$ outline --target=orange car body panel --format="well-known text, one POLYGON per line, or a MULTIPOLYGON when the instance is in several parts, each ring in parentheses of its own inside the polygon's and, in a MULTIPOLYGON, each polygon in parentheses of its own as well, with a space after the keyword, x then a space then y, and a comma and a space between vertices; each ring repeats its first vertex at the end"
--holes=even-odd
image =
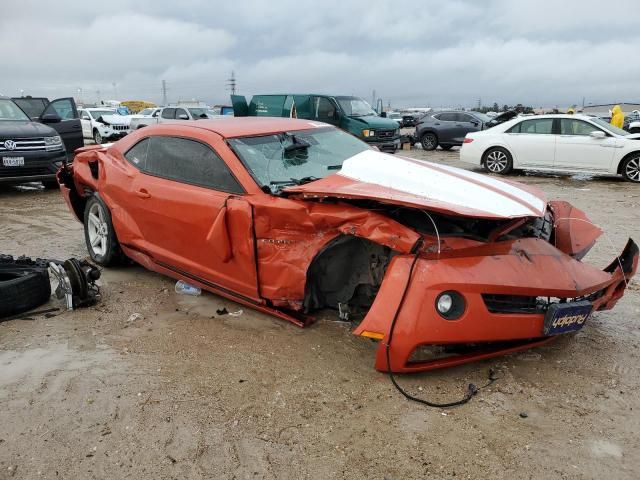
MULTIPOLYGON (((281 317, 303 327, 314 319, 302 313, 307 273, 314 258, 327 244, 341 235, 360 236, 395 251, 373 305, 354 333, 376 332, 384 336, 377 354, 376 369, 402 372, 419 371, 462 363, 548 342, 543 333, 544 314, 490 313, 481 295, 490 294, 575 298, 603 291, 593 304, 595 309, 611 308, 622 295, 627 281, 637 271, 637 253, 631 271, 601 271, 577 260, 602 232, 588 221, 584 213, 565 202, 549 202, 555 218, 554 244, 535 238, 501 241, 494 239, 523 222, 517 219, 488 242, 460 237, 435 238, 423 235, 381 213, 348 203, 350 199, 364 199, 454 215, 493 217, 473 209, 423 198, 334 175, 311 183, 286 189, 290 197, 271 196, 260 188, 226 142, 228 138, 316 128, 317 123, 286 119, 250 118, 165 124, 138 130, 111 146, 86 147, 78 151, 74 165, 67 167, 67 181, 59 174, 62 192, 71 211, 82 221, 82 202, 87 192, 96 192, 110 208, 113 225, 125 254, 147 268, 183 280, 256 309, 281 317), (246 193, 239 196, 143 174, 124 158, 124 153, 142 138, 151 134, 189 137, 211 145, 228 166, 246 193), (426 363, 411 363, 410 357, 419 346, 494 342, 519 340, 522 344, 426 363), (460 292, 467 301, 465 311, 457 321, 444 320, 435 309, 436 296, 446 289, 460 292), (386 365, 386 340, 394 317, 398 317, 390 353, 391 365, 386 365), (416 254, 418 258, 410 280, 409 271, 416 254)), ((541 193, 532 187, 523 188, 541 199, 541 193)))

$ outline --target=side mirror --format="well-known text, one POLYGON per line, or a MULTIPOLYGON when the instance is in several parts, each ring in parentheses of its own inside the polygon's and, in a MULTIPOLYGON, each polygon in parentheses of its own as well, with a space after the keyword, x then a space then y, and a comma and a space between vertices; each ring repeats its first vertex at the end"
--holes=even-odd
POLYGON ((40 120, 40 121, 45 124, 60 123, 62 119, 61 118, 61 117, 55 114, 44 114, 40 120))
POLYGON ((387 113, 383 111, 383 112, 380 113, 380 117, 385 118, 387 117, 387 113))
POLYGON ((598 139, 602 139, 606 138, 606 134, 604 132, 600 131, 593 131, 589 134, 591 138, 598 139))
POLYGON ((188 115, 184 114, 179 114, 178 117, 178 119, 183 120, 189 120, 189 119, 188 115))

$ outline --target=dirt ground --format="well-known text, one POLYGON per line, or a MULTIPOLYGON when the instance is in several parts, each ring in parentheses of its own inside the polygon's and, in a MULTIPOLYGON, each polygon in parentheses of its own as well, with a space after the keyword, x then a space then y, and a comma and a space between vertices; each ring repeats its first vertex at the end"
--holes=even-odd
MULTIPOLYGON (((352 335, 349 326, 329 315, 305 330, 206 293, 198 298, 176 295, 173 280, 135 266, 104 270, 102 280, 103 301, 98 306, 45 318, 0 322, 0 479, 219 479, 327 479, 332 478, 411 479, 496 478, 637 479, 640 475, 640 332, 640 289, 636 280, 614 311, 596 314, 579 333, 565 336, 545 347, 474 364, 430 373, 400 376, 400 381, 409 391, 437 402, 461 398, 468 383, 483 384, 491 367, 500 379, 464 406, 445 410, 428 408, 405 400, 394 388, 387 376, 373 370, 375 343, 352 335), (224 306, 231 312, 244 310, 238 317, 216 315, 216 309, 224 306), (129 322, 135 312, 142 316, 129 322)), ((86 256, 82 226, 73 219, 58 192, 32 188, 0 188, 0 253, 59 258, 86 256)), ((587 259, 602 268, 621 250, 629 236, 640 237, 640 187, 614 178, 519 175, 515 179, 541 187, 550 197, 572 201, 607 231, 587 259)), ((418 149, 406 154, 461 167, 457 151, 426 153, 418 149)))

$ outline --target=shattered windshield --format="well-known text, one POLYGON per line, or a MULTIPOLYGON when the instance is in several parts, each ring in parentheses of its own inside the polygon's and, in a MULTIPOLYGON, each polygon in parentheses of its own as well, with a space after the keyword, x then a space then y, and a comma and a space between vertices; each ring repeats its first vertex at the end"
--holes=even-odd
POLYGON ((356 97, 337 97, 336 99, 342 109, 346 115, 351 116, 357 117, 362 116, 377 116, 377 114, 368 103, 364 100, 360 98, 356 97))
POLYGON ((370 148, 367 144, 348 134, 332 127, 279 133, 271 135, 230 139, 229 143, 260 186, 269 188, 272 193, 278 193, 284 187, 306 183, 322 178, 339 170, 346 159, 370 148))

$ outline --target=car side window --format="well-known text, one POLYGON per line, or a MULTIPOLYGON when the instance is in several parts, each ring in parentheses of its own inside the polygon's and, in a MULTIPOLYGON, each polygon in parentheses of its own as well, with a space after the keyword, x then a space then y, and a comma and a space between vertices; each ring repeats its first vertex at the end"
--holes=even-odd
POLYGON ((136 144, 130 149, 127 152, 124 156, 131 164, 142 170, 146 170, 146 164, 148 148, 150 143, 149 138, 145 138, 136 144))
POLYGON ((175 117, 175 113, 176 109, 174 108, 166 108, 162 110, 161 117, 165 119, 174 119, 175 117))
POLYGON ((44 111, 42 115, 49 114, 54 112, 63 120, 75 119, 74 107, 71 99, 64 98, 55 100, 48 105, 44 111))
POLYGON ((470 115, 462 113, 457 113, 456 115, 456 119, 458 122, 462 122, 469 123, 477 121, 470 115))
POLYGON ((526 120, 520 123, 520 133, 527 134, 552 134, 553 120, 551 117, 546 119, 538 119, 526 120))
POLYGON ((186 116, 188 120, 189 117, 186 111, 187 110, 181 109, 183 108, 179 108, 175 110, 175 118, 178 119, 184 119, 179 117, 182 116, 180 115, 186 116))
POLYGON ((235 178, 226 164, 209 146, 194 140, 184 138, 165 136, 150 137, 150 142, 147 154, 145 171, 152 175, 176 181, 195 185, 230 193, 244 193, 243 189, 235 178))
POLYGON ((313 106, 315 111, 314 116, 316 120, 330 123, 336 123, 336 110, 335 106, 328 98, 324 97, 317 97, 314 99, 313 106))
POLYGON ((600 129, 589 123, 581 120, 573 119, 566 119, 562 118, 560 122, 560 134, 563 135, 588 136, 594 131, 601 131, 600 129))
POLYGON ((442 121, 456 121, 456 113, 442 113, 435 117, 442 121))
POLYGON ((81 119, 86 120, 91 120, 90 116, 89 115, 86 111, 82 110, 80 112, 79 110, 80 117, 81 119))

